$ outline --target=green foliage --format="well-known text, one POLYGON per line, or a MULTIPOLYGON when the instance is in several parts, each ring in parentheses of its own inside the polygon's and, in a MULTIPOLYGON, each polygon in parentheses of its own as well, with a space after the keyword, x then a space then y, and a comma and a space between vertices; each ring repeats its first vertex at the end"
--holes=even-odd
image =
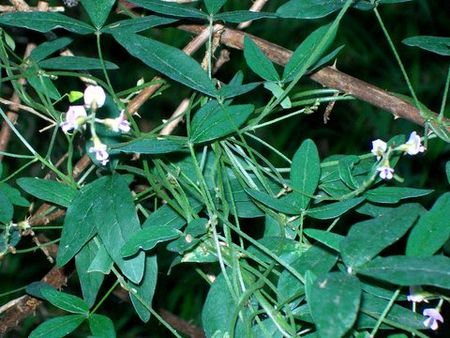
POLYGON ((424 36, 416 36, 407 38, 402 41, 405 45, 418 47, 437 54, 445 56, 450 56, 450 38, 446 37, 424 36))
POLYGON ((57 317, 46 321, 33 330, 29 336, 31 338, 57 338, 64 337, 69 334, 77 328, 87 318, 83 315, 67 315, 65 316, 57 317))
POLYGON ((59 205, 65 207, 69 207, 72 201, 77 194, 77 190, 71 187, 55 181, 36 178, 27 177, 23 177, 17 180, 17 184, 25 191, 31 195, 42 200, 59 205))
POLYGON ((83 5, 87 12, 94 26, 99 29, 103 26, 112 8, 116 1, 117 0, 81 0, 81 4, 83 5))

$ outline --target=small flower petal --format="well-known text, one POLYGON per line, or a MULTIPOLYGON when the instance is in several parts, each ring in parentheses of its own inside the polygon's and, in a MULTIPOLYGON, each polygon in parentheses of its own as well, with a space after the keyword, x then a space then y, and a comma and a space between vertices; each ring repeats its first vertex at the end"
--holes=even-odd
POLYGON ((89 148, 89 152, 91 153, 95 153, 96 158, 102 165, 106 165, 109 161, 109 155, 107 151, 107 146, 101 142, 98 138, 94 138, 93 140, 94 146, 89 148))
POLYGON ((61 127, 64 132, 66 133, 71 130, 73 129, 77 129, 82 125, 84 124, 86 119, 87 115, 86 111, 84 107, 80 105, 75 105, 77 106, 69 106, 69 108, 66 114, 65 121, 61 123, 61 127))
POLYGON ((426 308, 428 309, 424 309, 423 314, 424 316, 429 317, 423 322, 425 326, 433 330, 437 330, 438 326, 438 322, 444 323, 444 320, 442 316, 437 309, 431 308, 426 308))
POLYGON ((372 141, 372 147, 371 151, 377 158, 377 160, 379 160, 387 150, 387 146, 386 142, 385 142, 380 139, 376 139, 378 140, 372 141))
POLYGON ((407 296, 407 300, 411 302, 419 303, 423 301, 425 302, 429 302, 426 299, 427 295, 429 295, 428 293, 424 291, 421 287, 416 285, 417 286, 410 286, 409 289, 409 295, 407 296))
POLYGON ((94 108, 95 106, 95 109, 102 107, 104 104, 106 99, 106 95, 102 87, 98 86, 89 85, 85 90, 84 93, 84 98, 85 106, 89 108, 94 108))
POLYGON ((382 166, 377 168, 377 171, 379 171, 379 174, 380 178, 384 179, 389 180, 393 178, 394 169, 388 166, 382 166))
POLYGON ((410 155, 415 155, 419 153, 419 152, 423 152, 425 151, 425 147, 421 144, 421 139, 414 130, 410 135, 408 140, 405 144, 400 147, 401 149, 402 150, 410 155))

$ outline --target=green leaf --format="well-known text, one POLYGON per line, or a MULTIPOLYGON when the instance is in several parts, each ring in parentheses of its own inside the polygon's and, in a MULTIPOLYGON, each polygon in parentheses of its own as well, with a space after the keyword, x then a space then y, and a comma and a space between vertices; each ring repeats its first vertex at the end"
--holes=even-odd
POLYGON ((187 6, 181 5, 171 2, 164 1, 158 0, 131 0, 127 1, 154 12, 171 16, 186 18, 195 18, 207 20, 209 15, 195 8, 187 6))
POLYGON ((447 179, 450 185, 450 162, 449 160, 446 164, 446 173, 447 179))
POLYGON ((317 147, 311 139, 306 139, 301 145, 294 155, 291 166, 291 172, 290 176, 291 180, 291 185, 294 191, 296 207, 302 209, 306 209, 318 185, 320 177, 320 161, 317 147))
POLYGON ((117 33, 136 33, 158 26, 170 24, 178 21, 177 19, 151 15, 152 16, 138 17, 140 18, 129 19, 117 21, 108 25, 100 30, 104 33, 114 34, 117 33))
POLYGON ((330 28, 333 27, 332 24, 328 24, 317 29, 308 36, 299 46, 294 52, 285 67, 283 75, 283 81, 289 81, 299 74, 304 74, 308 68, 314 64, 333 41, 336 35, 337 25, 334 31, 329 32, 330 28), (321 41, 326 37, 328 37, 325 44, 321 41), (317 53, 316 49, 322 44, 321 48, 317 53), (317 55, 313 58, 312 58, 313 54, 317 55))
POLYGON ((450 37, 425 36, 416 36, 407 38, 402 41, 405 45, 418 47, 437 54, 445 56, 450 56, 450 37))
POLYGON ((421 257, 395 256, 391 256, 383 258, 378 258, 364 265, 357 268, 356 273, 367 276, 393 284, 402 286, 421 285, 428 285, 450 289, 450 258, 443 256, 421 257))
POLYGON ((75 257, 76 270, 80 283, 82 293, 84 301, 91 307, 95 302, 99 290, 103 282, 104 276, 103 274, 97 271, 88 271, 90 266, 95 258, 99 250, 93 238, 85 245, 75 257))
POLYGON ((113 323, 111 319, 103 315, 91 314, 89 317, 89 326, 92 333, 95 337, 108 338, 116 338, 116 332, 113 323))
POLYGON ((408 238, 406 249, 406 255, 411 256, 425 257, 433 255, 436 252, 446 243, 450 236, 450 228, 449 224, 450 216, 450 191, 438 197, 431 210, 422 215, 417 223, 413 228, 408 238))
MULTIPOLYGON (((380 317, 384 314, 385 310, 389 307, 389 311, 385 317, 389 322, 401 324, 402 326, 417 329, 424 329, 424 323, 425 317, 408 309, 396 304, 390 306, 389 301, 369 294, 363 291, 359 315, 356 323, 356 327, 361 329, 366 328, 373 328, 380 317)), ((392 328, 393 327, 383 323, 381 326, 382 329, 392 328)))
POLYGON ((81 4, 83 5, 87 12, 92 22, 97 29, 100 29, 103 25, 108 17, 110 12, 112 8, 115 3, 115 0, 81 0, 81 4))
POLYGON ((354 199, 345 200, 320 206, 315 208, 309 209, 307 211, 307 215, 312 218, 324 220, 329 219, 333 219, 339 217, 365 200, 365 197, 352 198, 354 199))
POLYGON ((253 40, 247 36, 245 36, 244 41, 244 56, 249 67, 258 75, 262 78, 268 81, 279 81, 279 75, 271 61, 268 58, 261 50, 253 40))
POLYGON ((304 232, 307 236, 312 238, 332 249, 338 252, 340 251, 341 242, 345 237, 341 235, 328 231, 321 230, 317 229, 305 229, 304 232))
POLYGON ((342 242, 341 249, 341 255, 346 265, 353 268, 361 265, 369 261, 387 247, 401 238, 410 228, 414 223, 419 215, 420 209, 417 204, 406 204, 387 211, 382 216, 372 219, 354 224, 346 237, 342 242))
POLYGON ((287 214, 291 214, 293 215, 301 213, 301 210, 290 204, 285 201, 278 199, 258 190, 245 189, 246 193, 259 202, 277 211, 287 214))
POLYGON ((420 189, 404 187, 379 187, 368 191, 365 195, 368 201, 378 203, 397 203, 403 199, 412 198, 416 197, 423 196, 430 194, 434 190, 426 189, 420 189))
POLYGON ((146 256, 145 273, 142 280, 139 284, 130 283, 133 285, 133 290, 130 291, 130 298, 133 305, 138 315, 143 322, 147 322, 150 318, 151 313, 150 313, 149 309, 152 305, 152 301, 156 287, 158 271, 157 259, 156 255, 152 256, 146 256), (143 305, 141 301, 145 302, 143 305))
POLYGON ((215 21, 219 20, 231 23, 239 23, 243 22, 256 20, 268 18, 269 19, 278 18, 277 14, 265 12, 256 12, 244 10, 235 10, 237 11, 224 12, 214 16, 215 21))
POLYGON ((308 305, 315 324, 318 329, 321 338, 336 338, 344 336, 347 331, 352 327, 357 317, 361 296, 360 281, 353 275, 341 272, 333 272, 326 275, 315 280, 307 296, 308 305))
POLYGON ((242 124, 246 121, 254 109, 254 106, 250 104, 229 106, 224 106, 213 99, 203 106, 194 116, 191 123, 190 140, 194 143, 200 143, 217 139, 237 131, 242 124))
POLYGON ((251 82, 253 83, 241 84, 231 84, 223 85, 219 91, 218 96, 223 99, 231 98, 245 94, 253 90, 260 85, 260 82, 251 82))
POLYGON ((1 192, 6 195, 6 196, 13 205, 21 206, 24 207, 28 207, 31 203, 23 197, 21 195, 20 191, 17 189, 12 187, 6 183, 2 182, 0 184, 0 192, 1 192))
POLYGON ((90 184, 85 185, 78 191, 68 207, 64 222, 63 228, 56 261, 58 266, 63 266, 78 253, 81 248, 96 234, 95 223, 95 208, 99 189, 104 183, 107 177, 103 177, 90 184))
POLYGON ((45 76, 39 75, 31 75, 33 76, 28 76, 26 77, 27 81, 36 91, 36 92, 41 93, 45 95, 48 95, 48 97, 54 100, 57 100, 61 98, 61 95, 58 90, 53 83, 51 79, 45 76))
POLYGON ((276 12, 280 17, 286 18, 309 19, 314 19, 323 17, 328 15, 341 8, 344 3, 340 0, 291 0, 278 8, 276 12))
MULTIPOLYGON (((238 180, 234 178, 230 180, 230 187, 232 191, 232 199, 227 189, 227 196, 226 194, 227 201, 231 204, 231 200, 233 199, 236 208, 236 212, 238 217, 247 218, 252 218, 264 216, 264 212, 259 208, 255 204, 251 199, 246 192, 244 187, 240 183, 238 180)), ((234 214, 234 210, 230 210, 233 212, 234 214)))
POLYGON ((45 33, 55 29, 60 28, 79 34, 87 34, 94 33, 95 29, 91 26, 83 22, 58 13, 33 11, 34 12, 13 12, 0 15, 0 25, 5 25, 17 27, 21 27, 45 33))
POLYGON ((79 297, 62 292, 56 290, 56 289, 50 287, 48 288, 43 288, 41 291, 42 296, 53 305, 59 308, 68 312, 87 315, 89 312, 89 306, 79 297))
POLYGON ((31 333, 28 338, 60 338, 64 337, 73 331, 86 319, 86 315, 68 315, 66 316, 62 316, 50 319, 41 324, 35 329, 31 333))
POLYGON ((338 170, 340 179, 351 189, 356 189, 358 186, 358 184, 353 176, 352 171, 352 170, 357 162, 358 163, 360 160, 358 156, 351 155, 347 156, 346 156, 339 160, 338 165, 338 170))
MULTIPOLYGON (((284 93, 284 91, 282 87, 281 86, 274 82, 264 82, 264 88, 265 88, 271 92, 277 99, 281 97, 284 93)), ((289 97, 287 95, 280 103, 281 107, 285 109, 289 109, 292 107, 292 103, 289 97)))
POLYGON ((170 227, 174 229, 179 229, 186 224, 186 219, 176 212, 173 208, 166 204, 160 207, 151 214, 142 225, 143 229, 153 226, 166 227, 170 227))
POLYGON ((68 46, 73 40, 73 39, 66 37, 62 37, 51 41, 42 43, 31 51, 30 57, 34 62, 38 62, 44 59, 50 55, 68 46))
POLYGON ((129 153, 152 154, 150 155, 158 154, 162 154, 182 151, 186 150, 186 146, 187 140, 183 137, 165 137, 154 136, 148 137, 137 138, 125 143, 121 143, 115 144, 111 146, 111 154, 121 153, 129 153))
MULTIPOLYGON (((338 258, 336 254, 330 250, 328 250, 320 245, 315 244, 306 251, 298 258, 293 261, 290 265, 304 277, 308 270, 315 275, 321 275, 330 271, 336 263, 338 258)), ((284 270, 280 276, 277 287, 280 299, 281 300, 286 300, 290 299, 297 294, 302 291, 304 286, 300 283, 298 279, 287 270, 284 270)))
MULTIPOLYGON (((102 65, 100 59, 78 56, 57 56, 59 57, 50 58, 39 62, 38 65, 42 68, 46 69, 67 70, 81 70, 102 69, 102 65)), ((120 68, 115 64, 108 61, 104 61, 106 69, 113 70, 120 68)))
POLYGON ((4 192, 0 190, 0 222, 6 224, 12 219, 14 211, 13 205, 10 201, 8 197, 4 192))
POLYGON ((177 230, 166 226, 162 227, 158 226, 151 226, 153 227, 148 227, 137 232, 127 240, 122 248, 121 252, 122 256, 127 257, 136 254, 140 250, 151 250, 159 243, 171 240, 180 237, 181 233, 177 230))
POLYGON ((17 180, 17 184, 25 191, 31 195, 45 201, 58 205, 65 207, 69 207, 77 194, 77 190, 69 186, 56 181, 53 181, 44 179, 27 177, 24 177, 17 180))
POLYGON ((189 87, 211 96, 216 96, 217 91, 212 81, 199 63, 177 48, 168 45, 155 40, 134 34, 119 34, 114 34, 115 39, 132 55, 139 59, 150 67, 160 72, 168 77, 189 87))
POLYGON ((101 273, 105 275, 109 274, 113 266, 113 261, 111 257, 108 253, 104 245, 101 243, 100 247, 98 247, 98 250, 95 256, 87 270, 88 273, 92 273, 97 272, 101 273))
POLYGON ((124 244, 136 233, 140 232, 140 226, 132 196, 126 181, 122 176, 115 174, 104 179, 98 187, 94 213, 94 223, 105 247, 109 254, 127 278, 135 283, 139 283, 144 273, 145 256, 143 252, 127 259, 123 258, 120 251, 124 244))
POLYGON ((204 0, 204 3, 209 14, 212 15, 216 14, 223 6, 227 1, 228 0, 204 0))

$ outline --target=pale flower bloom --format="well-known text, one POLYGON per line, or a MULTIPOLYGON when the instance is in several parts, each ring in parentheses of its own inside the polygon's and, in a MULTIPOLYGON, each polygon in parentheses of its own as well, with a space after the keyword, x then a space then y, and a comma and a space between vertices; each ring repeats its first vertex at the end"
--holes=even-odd
POLYGON ((423 302, 421 301, 427 302, 426 297, 430 294, 426 292, 419 286, 410 286, 409 289, 409 295, 407 296, 407 300, 411 302, 418 303, 423 302))
POLYGON ((377 170, 379 173, 380 178, 385 180, 389 180, 393 178, 394 169, 389 166, 389 164, 383 166, 381 166, 377 168, 377 170))
POLYGON ((84 97, 85 107, 93 109, 97 109, 103 106, 105 102, 106 98, 106 95, 102 87, 98 86, 89 85, 85 90, 84 93, 84 97))
POLYGON ((438 328, 438 322, 444 323, 444 320, 442 316, 437 309, 431 308, 426 308, 428 309, 424 309, 423 314, 424 316, 429 317, 423 322, 426 327, 431 329, 433 330, 437 330, 438 328))
POLYGON ((66 114, 65 121, 61 123, 61 127, 64 132, 66 133, 72 129, 76 130, 86 122, 87 115, 86 111, 84 107, 80 105, 75 105, 77 106, 69 106, 69 108, 66 114))
POLYGON ((89 148, 89 152, 94 153, 95 153, 96 158, 102 165, 106 165, 109 161, 109 155, 107 151, 107 146, 101 142, 101 140, 97 137, 93 137, 92 141, 94 146, 89 148))
POLYGON ((378 139, 374 141, 372 141, 372 147, 371 151, 377 158, 377 160, 381 160, 380 159, 386 151, 387 149, 387 143, 379 139, 378 139))
POLYGON ((421 144, 421 139, 414 130, 410 135, 408 140, 405 144, 401 145, 398 149, 407 153, 410 155, 416 155, 420 152, 424 152, 425 151, 425 147, 421 144))
POLYGON ((116 132, 122 131, 120 132, 126 133, 130 131, 130 124, 125 118, 125 112, 122 110, 118 118, 113 119, 109 118, 103 120, 103 123, 107 126, 112 130, 116 132))

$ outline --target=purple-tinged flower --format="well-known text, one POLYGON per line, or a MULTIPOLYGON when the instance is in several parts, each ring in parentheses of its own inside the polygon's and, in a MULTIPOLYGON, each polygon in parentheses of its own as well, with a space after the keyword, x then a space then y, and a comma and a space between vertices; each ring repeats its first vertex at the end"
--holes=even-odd
POLYGON ((66 114, 65 121, 61 123, 61 127, 64 132, 66 133, 72 129, 76 130, 86 122, 87 115, 86 111, 84 107, 80 105, 75 105, 77 106, 69 106, 69 108, 66 114))
POLYGON ((107 146, 101 142, 101 140, 97 137, 93 137, 92 141, 93 141, 94 146, 89 148, 89 152, 91 153, 95 153, 96 158, 102 165, 106 165, 109 161, 109 155, 107 151, 107 146))
POLYGON ((85 106, 88 108, 94 109, 94 110, 99 108, 103 106, 105 102, 106 98, 106 95, 102 87, 98 86, 89 85, 85 90, 84 93, 84 98, 85 106))
POLYGON ((372 147, 371 151, 377 158, 377 160, 380 160, 383 155, 386 151, 387 150, 387 146, 386 142, 385 142, 380 139, 376 139, 378 140, 372 141, 372 147))
POLYGON ((421 301, 428 302, 426 298, 426 297, 430 295, 429 293, 425 291, 419 286, 415 285, 416 286, 410 286, 409 289, 409 295, 407 296, 407 300, 411 302, 418 303, 423 302, 421 301))
POLYGON ((398 149, 407 153, 410 155, 416 155, 420 152, 424 152, 425 151, 425 147, 421 144, 421 139, 414 130, 410 135, 408 141, 404 144, 398 147, 398 149))
POLYGON ((389 164, 385 165, 384 165, 377 168, 377 170, 379 173, 380 178, 385 180, 389 180, 393 178, 394 169, 389 166, 389 164))
POLYGON ((431 329, 433 330, 437 330, 438 328, 438 322, 444 323, 444 320, 442 316, 437 309, 433 308, 426 308, 428 309, 424 309, 423 314, 424 316, 429 317, 423 322, 426 327, 431 329))
POLYGON ((130 131, 130 124, 125 118, 125 112, 122 110, 118 118, 112 119, 108 118, 103 120, 103 123, 107 126, 112 130, 116 132, 122 131, 120 132, 126 133, 130 131))

